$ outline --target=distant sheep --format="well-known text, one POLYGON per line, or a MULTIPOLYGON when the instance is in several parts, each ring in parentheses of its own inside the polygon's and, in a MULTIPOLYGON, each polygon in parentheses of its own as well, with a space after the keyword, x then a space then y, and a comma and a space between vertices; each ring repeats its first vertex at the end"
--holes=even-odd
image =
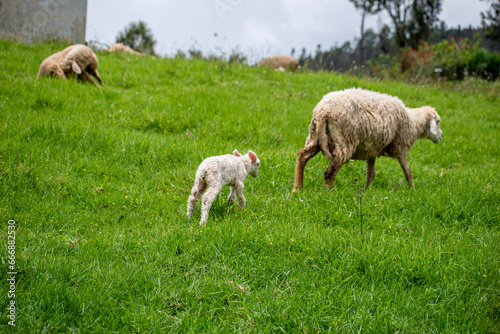
POLYGON ((38 77, 53 76, 65 79, 70 76, 77 75, 78 79, 92 83, 98 87, 97 83, 92 79, 91 75, 95 77, 101 84, 103 83, 97 70, 98 64, 97 56, 93 53, 91 49, 84 45, 76 44, 77 45, 72 45, 61 51, 51 55, 42 62, 39 68, 38 77))
POLYGON ((407 108, 400 99, 388 95, 357 88, 334 92, 324 96, 313 111, 313 117, 309 127, 309 135, 304 149, 299 150, 296 162, 294 192, 302 188, 304 169, 307 161, 321 151, 327 159, 332 161, 324 173, 325 186, 330 189, 340 168, 351 159, 367 161, 367 174, 365 189, 370 186, 375 176, 375 159, 380 156, 388 156, 398 160, 402 168, 409 186, 413 188, 412 175, 407 162, 406 154, 417 139, 429 139, 436 143, 440 142, 442 138, 442 132, 439 125, 440 117, 432 107, 407 108))
POLYGON ((271 68, 278 70, 283 71, 287 69, 291 72, 293 72, 297 69, 299 65, 298 60, 294 56, 284 55, 279 55, 273 57, 265 58, 260 62, 259 62, 257 66, 263 66, 271 68))
POLYGON ((133 49, 128 46, 121 43, 117 43, 112 45, 107 49, 109 52, 119 52, 128 53, 136 55, 143 56, 144 54, 137 51, 133 49))
POLYGON ((231 190, 228 198, 229 204, 233 204, 236 200, 236 195, 238 195, 240 206, 244 207, 246 200, 243 194, 243 182, 248 174, 254 177, 258 177, 258 169, 260 162, 255 153, 250 151, 243 157, 237 150, 233 150, 233 155, 228 154, 220 156, 211 157, 204 160, 199 166, 196 173, 195 182, 188 200, 187 209, 187 216, 191 219, 194 210, 201 195, 203 195, 202 202, 200 225, 206 223, 211 205, 223 186, 231 185, 231 190))

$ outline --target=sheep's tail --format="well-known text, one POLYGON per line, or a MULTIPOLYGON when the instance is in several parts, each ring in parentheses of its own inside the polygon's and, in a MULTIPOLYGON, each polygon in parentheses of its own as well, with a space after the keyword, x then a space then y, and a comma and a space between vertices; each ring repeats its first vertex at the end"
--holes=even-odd
POLYGON ((318 142, 321 149, 324 155, 328 160, 332 160, 334 158, 333 157, 330 151, 329 142, 329 132, 327 131, 328 125, 327 121, 324 117, 320 117, 317 122, 316 133, 318 142))

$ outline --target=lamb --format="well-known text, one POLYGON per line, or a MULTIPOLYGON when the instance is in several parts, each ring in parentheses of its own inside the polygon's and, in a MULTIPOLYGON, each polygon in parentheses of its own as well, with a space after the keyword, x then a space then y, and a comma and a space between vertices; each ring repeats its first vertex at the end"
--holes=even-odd
POLYGON ((325 188, 330 189, 334 182, 336 176, 341 167, 351 159, 367 161, 365 191, 370 186, 375 176, 375 159, 380 156, 387 156, 397 159, 402 168, 409 186, 413 189, 412 175, 407 162, 406 154, 417 139, 429 139, 438 144, 442 138, 442 132, 440 128, 440 117, 433 107, 426 106, 419 108, 407 108, 399 98, 358 88, 332 92, 324 96, 313 111, 313 115, 309 128, 309 135, 304 148, 298 151, 295 173, 294 192, 302 188, 304 169, 307 161, 321 151, 327 159, 332 161, 324 173, 325 188))
POLYGON ((264 66, 283 71, 286 69, 290 70, 290 72, 294 72, 298 67, 299 65, 298 61, 294 56, 284 55, 279 55, 277 56, 265 58, 260 62, 259 62, 257 66, 264 66))
POLYGON ((119 52, 128 53, 136 55, 143 56, 144 54, 137 51, 133 49, 128 46, 121 43, 117 43, 112 45, 107 49, 109 52, 119 52))
POLYGON ((64 80, 68 77, 76 74, 80 80, 90 82, 97 86, 97 83, 92 79, 91 75, 93 76, 102 84, 102 79, 97 71, 98 63, 97 57, 88 46, 78 44, 67 47, 67 48, 48 57, 41 63, 38 73, 38 77, 53 76, 58 77, 64 80))
POLYGON ((199 166, 196 173, 195 182, 188 200, 187 209, 187 216, 191 219, 194 210, 201 195, 205 192, 202 199, 201 218, 200 225, 206 224, 211 205, 223 186, 231 185, 231 189, 228 199, 230 206, 234 203, 237 195, 239 199, 239 203, 242 209, 246 202, 243 192, 244 187, 243 183, 248 173, 254 178, 258 176, 258 169, 260 162, 255 153, 250 151, 243 157, 237 150, 233 150, 233 155, 229 154, 225 155, 210 157, 204 160, 199 166))

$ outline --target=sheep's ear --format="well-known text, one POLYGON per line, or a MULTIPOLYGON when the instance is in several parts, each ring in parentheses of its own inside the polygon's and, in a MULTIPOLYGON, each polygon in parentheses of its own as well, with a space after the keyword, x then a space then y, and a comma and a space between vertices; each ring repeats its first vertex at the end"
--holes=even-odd
POLYGON ((82 71, 79 65, 75 62, 72 63, 72 68, 75 73, 80 74, 82 73, 82 71))
POLYGON ((241 157, 241 155, 236 149, 233 151, 233 155, 237 157, 241 157))
POLYGON ((429 131, 432 135, 437 136, 438 134, 438 126, 435 119, 433 118, 432 118, 429 123, 429 131))
POLYGON ((255 153, 251 151, 249 151, 248 154, 251 161, 254 162, 256 161, 257 157, 255 153))

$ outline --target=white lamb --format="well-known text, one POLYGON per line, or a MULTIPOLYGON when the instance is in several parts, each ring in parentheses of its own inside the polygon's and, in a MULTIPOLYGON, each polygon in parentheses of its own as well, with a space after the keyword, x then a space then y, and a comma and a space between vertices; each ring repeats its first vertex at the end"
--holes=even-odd
POLYGON ((231 206, 236 200, 236 195, 238 195, 240 206, 244 207, 246 200, 243 194, 243 183, 248 173, 254 178, 258 176, 258 169, 260 162, 255 153, 250 151, 243 156, 235 149, 232 156, 229 154, 220 156, 210 157, 204 160, 199 166, 196 173, 195 182, 188 200, 187 209, 187 216, 191 219, 199 198, 203 194, 200 225, 206 223, 211 205, 217 195, 223 186, 231 185, 231 190, 228 199, 231 206))

